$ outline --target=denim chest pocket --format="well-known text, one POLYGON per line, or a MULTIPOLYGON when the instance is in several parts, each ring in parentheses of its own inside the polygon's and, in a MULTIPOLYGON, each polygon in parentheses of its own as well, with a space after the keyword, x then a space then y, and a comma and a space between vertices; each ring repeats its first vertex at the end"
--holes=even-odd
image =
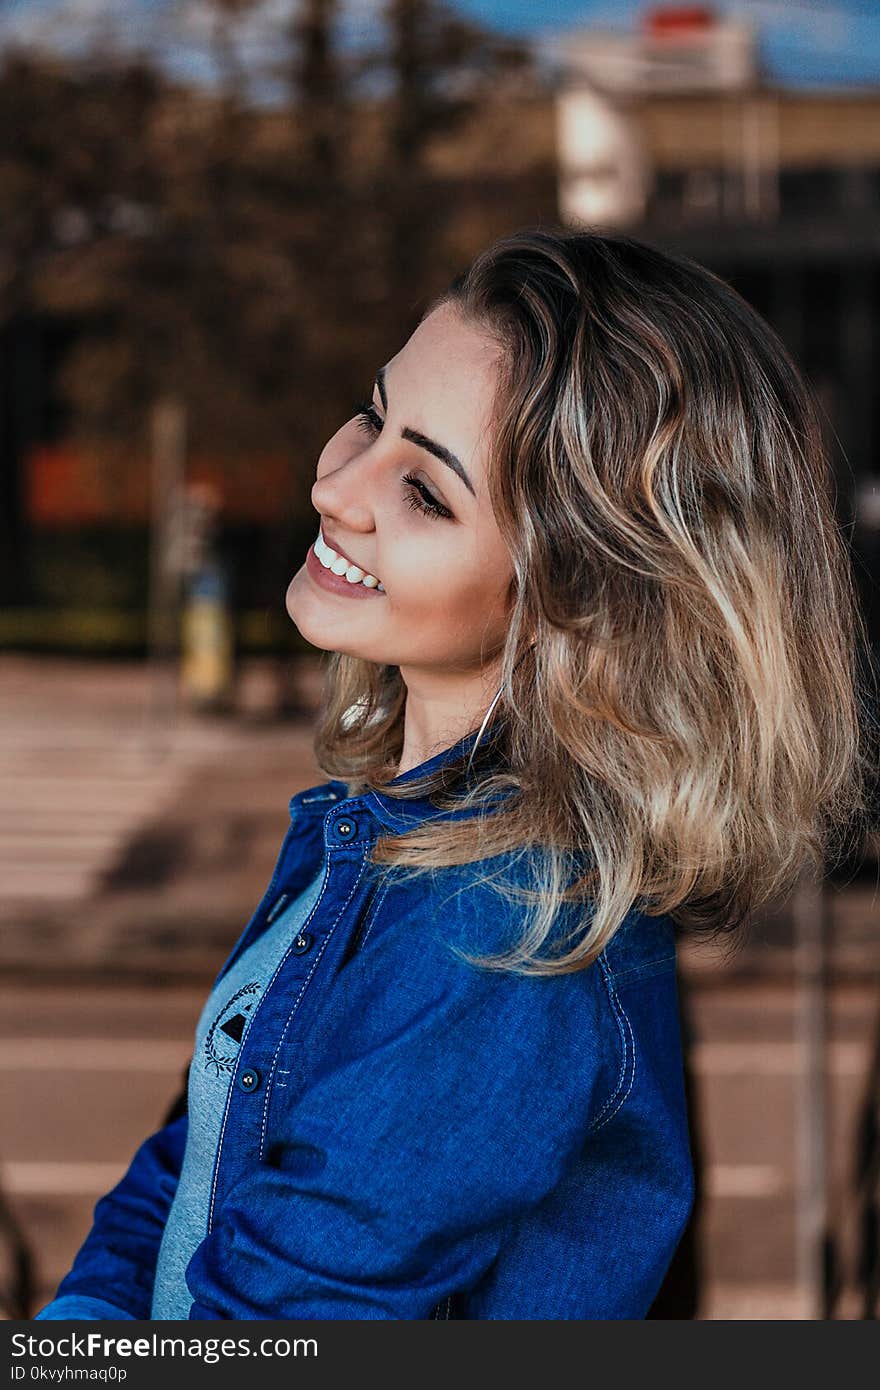
POLYGON ((383 882, 376 883, 369 891, 361 911, 361 918, 348 943, 341 964, 343 966, 366 945, 381 912, 384 901, 390 885, 390 878, 383 882))

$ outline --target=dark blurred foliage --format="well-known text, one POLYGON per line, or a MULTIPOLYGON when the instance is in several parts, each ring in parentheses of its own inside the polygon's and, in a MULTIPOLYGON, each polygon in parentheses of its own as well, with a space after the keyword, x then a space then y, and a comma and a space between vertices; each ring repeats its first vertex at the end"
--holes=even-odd
POLYGON ((50 386, 61 405, 63 438, 90 441, 111 474, 120 474, 147 454, 150 408, 172 390, 187 409, 190 448, 240 470, 257 454, 280 453, 289 461, 289 488, 276 500, 281 528, 311 514, 308 495, 319 450, 364 395, 376 370, 413 331, 423 300, 446 282, 486 238, 552 209, 553 167, 487 189, 485 175, 456 177, 443 144, 480 128, 482 112, 525 97, 539 85, 524 49, 464 19, 436 0, 389 0, 371 42, 342 50, 336 39, 339 6, 332 0, 292 0, 273 51, 271 76, 283 99, 258 103, 234 39, 249 0, 209 0, 217 83, 209 88, 174 84, 149 58, 124 59, 98 51, 65 62, 32 52, 6 53, 0 60, 0 508, 0 595, 8 602, 28 602, 29 551, 22 482, 25 452, 46 427, 45 342, 54 344, 50 386))

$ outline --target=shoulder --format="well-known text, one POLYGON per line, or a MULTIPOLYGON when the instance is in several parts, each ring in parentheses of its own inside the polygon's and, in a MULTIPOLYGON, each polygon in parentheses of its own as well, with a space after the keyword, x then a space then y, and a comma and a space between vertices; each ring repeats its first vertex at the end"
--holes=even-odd
MULTIPOLYGON (((433 949, 478 954, 500 953, 522 938, 536 904, 527 891, 534 888, 529 852, 516 850, 466 865, 445 867, 414 877, 396 868, 384 869, 372 900, 371 934, 376 942, 387 934, 407 940, 412 929, 417 930, 421 941, 429 940, 433 949)), ((652 916, 633 905, 599 957, 606 972, 618 980, 633 980, 676 968, 675 926, 668 914, 652 916)), ((562 903, 539 955, 551 959, 576 932, 588 930, 591 912, 589 903, 562 903)))
POLYGON ((603 952, 605 962, 616 983, 620 985, 659 974, 674 972, 676 965, 676 935, 674 921, 666 914, 652 916, 634 907, 627 915, 603 952))
MULTIPOLYGON (((522 889, 527 880, 512 855, 507 854, 475 864, 448 867, 407 879, 393 867, 382 874, 368 906, 359 944, 343 968, 343 981, 379 1003, 373 1015, 378 1027, 420 1001, 428 1008, 432 999, 458 1000, 462 1010, 482 1011, 485 1019, 530 1037, 533 1043, 571 1049, 572 1059, 593 1049, 618 1072, 629 1040, 616 985, 617 981, 647 978, 652 971, 674 970, 675 960, 671 925, 667 919, 651 919, 635 909, 629 913, 609 946, 588 966, 565 974, 539 975, 482 966, 468 957, 499 955, 523 939, 532 906, 527 899, 499 891, 500 880, 522 889)), ((564 905, 553 932, 537 953, 548 959, 562 950, 562 935, 590 913, 584 906, 564 905)))

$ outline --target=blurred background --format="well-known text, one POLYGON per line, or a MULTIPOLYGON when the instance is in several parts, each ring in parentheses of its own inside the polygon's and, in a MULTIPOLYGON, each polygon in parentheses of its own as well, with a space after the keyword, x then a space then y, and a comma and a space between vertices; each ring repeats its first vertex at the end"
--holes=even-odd
MULTIPOLYGON (((0 0, 0 1103, 0 1303, 3 1317, 29 1316, 50 1297, 89 1227, 93 1207, 180 1095, 198 1012, 215 975, 265 890, 286 825, 289 796, 323 778, 310 749, 323 657, 300 639, 284 609, 284 593, 316 531, 309 493, 320 449, 414 327, 423 302, 497 234, 542 222, 616 229, 692 255, 731 281, 776 327, 817 388, 875 661, 880 640, 877 338, 880 243, 880 8, 871 0, 742 0, 714 5, 415 0, 0 0)), ((680 980, 698 1193, 693 1219, 650 1317, 708 1319, 876 1319, 880 1302, 880 991, 878 840, 876 836, 756 921, 734 945, 680 949, 680 980)))

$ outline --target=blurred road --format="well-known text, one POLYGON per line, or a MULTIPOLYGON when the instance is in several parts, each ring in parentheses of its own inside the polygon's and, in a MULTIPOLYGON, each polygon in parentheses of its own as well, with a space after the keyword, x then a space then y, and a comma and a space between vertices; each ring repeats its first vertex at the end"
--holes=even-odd
MULTIPOLYGON (((93 666, 0 657, 0 774, 5 791, 0 819, 0 1089, 6 1116, 0 1158, 2 1187, 37 1257, 37 1306, 50 1297, 87 1230, 94 1201, 118 1179, 139 1142, 158 1125, 181 1085, 196 1019, 214 976, 263 892, 288 821, 287 802, 294 791, 324 778, 312 759, 309 721, 184 718, 159 730, 151 725, 145 671, 139 666, 93 666)), ((705 948, 681 950, 681 983, 694 1093, 693 1123, 702 1161, 704 1196, 697 1227, 701 1318, 796 1318, 808 1316, 795 1258, 795 1193, 801 1174, 795 1110, 803 1060, 797 1041, 797 1000, 783 930, 770 925, 734 968, 715 962, 705 948)), ((832 911, 838 963, 828 1011, 829 1191, 832 1214, 843 1205, 880 1008, 876 900, 871 887, 835 894, 832 911)), ((301 673, 306 705, 317 694, 316 671, 301 673)))
MULTIPOLYGON (((155 714, 153 681, 143 666, 35 661, 7 656, 0 662, 0 973, 65 980, 72 969, 81 979, 93 970, 101 977, 167 980, 210 975, 210 965, 236 935, 264 890, 288 822, 288 800, 295 790, 324 779, 311 754, 310 723, 182 714, 169 719, 163 694, 155 714)), ((317 674, 312 664, 296 679, 302 699, 314 702, 317 674)), ((268 674, 258 669, 241 682, 253 688, 255 675, 268 674)))

